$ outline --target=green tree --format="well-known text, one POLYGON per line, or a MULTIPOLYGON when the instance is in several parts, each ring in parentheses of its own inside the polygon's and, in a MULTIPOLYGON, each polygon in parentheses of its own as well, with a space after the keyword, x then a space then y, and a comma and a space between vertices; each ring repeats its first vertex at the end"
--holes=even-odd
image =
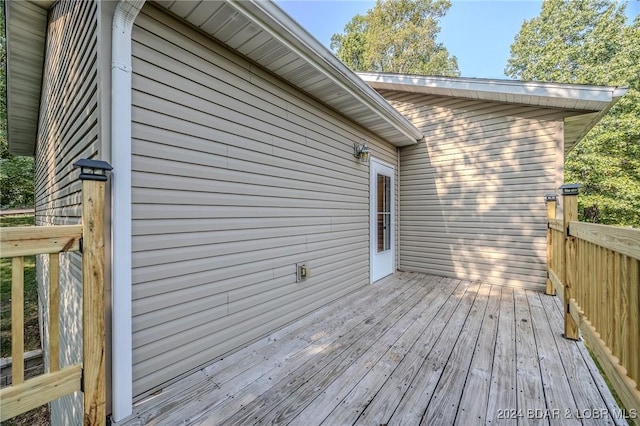
POLYGON ((583 187, 579 200, 580 219, 593 222, 640 227, 640 16, 628 25, 625 13, 626 4, 605 0, 546 0, 538 17, 524 22, 511 47, 511 55, 505 70, 506 75, 516 79, 629 87, 628 92, 565 158, 565 181, 581 183, 583 187))
POLYGON ((451 6, 449 0, 378 0, 375 6, 364 15, 357 15, 346 25, 342 34, 334 34, 331 39, 331 46, 337 57, 354 71, 393 72, 408 74, 439 75, 459 76, 457 60, 455 56, 451 56, 445 47, 435 39, 439 31, 439 20, 451 6))
POLYGON ((7 135, 6 80, 6 47, 4 7, 0 7, 0 207, 4 208, 23 207, 30 207, 34 205, 34 162, 32 157, 15 156, 8 150, 7 135))

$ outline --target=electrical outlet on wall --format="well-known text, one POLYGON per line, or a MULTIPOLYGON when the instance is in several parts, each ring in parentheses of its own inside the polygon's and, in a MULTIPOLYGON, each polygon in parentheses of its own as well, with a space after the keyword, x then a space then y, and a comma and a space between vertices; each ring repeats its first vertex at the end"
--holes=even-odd
POLYGON ((309 266, 305 263, 297 263, 296 266, 296 282, 299 282, 307 279, 310 275, 310 270, 309 266))

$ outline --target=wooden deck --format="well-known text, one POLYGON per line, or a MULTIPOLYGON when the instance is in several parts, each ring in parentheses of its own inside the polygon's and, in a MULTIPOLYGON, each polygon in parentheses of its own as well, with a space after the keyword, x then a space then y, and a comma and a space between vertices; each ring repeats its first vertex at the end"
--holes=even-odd
POLYGON ((558 299, 535 291, 515 289, 410 273, 398 273, 321 309, 190 376, 137 404, 134 415, 123 424, 206 424, 235 425, 262 424, 325 425, 516 424, 627 424, 582 343, 567 340, 562 337, 562 314, 558 299))

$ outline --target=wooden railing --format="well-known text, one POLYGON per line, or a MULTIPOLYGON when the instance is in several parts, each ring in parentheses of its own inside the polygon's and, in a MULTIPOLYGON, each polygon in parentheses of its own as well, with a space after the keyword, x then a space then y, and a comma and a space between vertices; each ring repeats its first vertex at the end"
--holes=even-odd
POLYGON ((547 294, 556 294, 562 298, 565 309, 565 338, 578 339, 580 333, 596 358, 625 407, 635 413, 640 412, 640 230, 577 222, 577 187, 566 184, 563 188, 563 217, 556 220, 556 197, 546 196, 548 215, 548 269, 547 294))
POLYGON ((106 176, 103 171, 112 169, 107 163, 101 161, 81 160, 74 165, 81 167, 82 191, 82 225, 2 228, 0 232, 0 257, 12 259, 12 289, 11 312, 12 347, 12 385, 0 390, 0 421, 4 421, 44 404, 79 390, 84 391, 84 425, 105 425, 106 419, 104 292, 104 197, 106 176), (24 379, 24 256, 48 254, 49 260, 49 271, 48 340, 49 370, 43 374, 27 380, 24 379), (82 251, 83 301, 83 362, 61 368, 59 356, 60 316, 60 252, 82 251))

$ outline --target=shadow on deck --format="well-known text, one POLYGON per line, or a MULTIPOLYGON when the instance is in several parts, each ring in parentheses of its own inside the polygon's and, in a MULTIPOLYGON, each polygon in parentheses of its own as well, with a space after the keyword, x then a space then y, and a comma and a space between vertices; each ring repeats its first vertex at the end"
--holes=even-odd
POLYGON ((539 424, 626 424, 615 402, 583 344, 562 338, 562 312, 558 299, 536 292, 411 273, 397 273, 325 307, 168 387, 164 391, 137 404, 132 417, 122 424, 212 424, 379 425, 532 423, 539 424))

